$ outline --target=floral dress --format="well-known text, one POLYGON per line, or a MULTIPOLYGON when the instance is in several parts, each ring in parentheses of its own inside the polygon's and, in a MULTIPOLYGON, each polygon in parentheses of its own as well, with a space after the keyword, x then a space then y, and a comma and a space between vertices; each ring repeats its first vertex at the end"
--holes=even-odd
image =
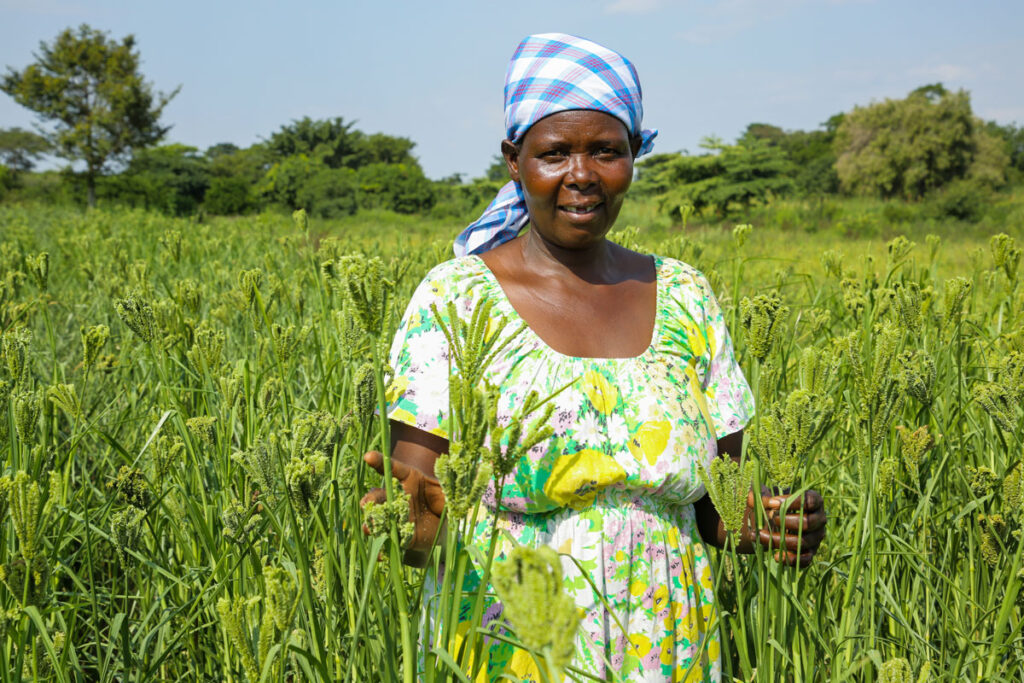
MULTIPOLYGON (((721 674, 719 637, 713 610, 711 565, 697 531, 693 503, 705 494, 697 474, 716 454, 716 439, 744 428, 754 411, 752 394, 737 364, 720 308, 704 276, 686 263, 656 257, 657 311, 651 344, 640 356, 629 358, 588 358, 568 356, 552 350, 528 326, 486 371, 485 378, 502 390, 498 416, 507 419, 532 389, 542 397, 558 392, 550 424, 555 433, 525 454, 503 486, 497 524, 524 546, 549 545, 561 553, 565 586, 583 615, 571 665, 602 680, 651 681, 719 681, 721 674)), ((508 331, 523 323, 490 270, 478 256, 467 256, 443 263, 431 270, 415 291, 393 343, 390 361, 395 373, 389 392, 390 418, 448 438, 448 346, 431 308, 443 313, 449 300, 464 320, 483 299, 493 300, 492 318, 506 318, 508 331)), ((489 649, 488 671, 492 680, 502 673, 523 680, 538 680, 530 657, 498 642, 489 649)), ((488 515, 475 531, 482 551, 490 540, 495 493, 493 482, 484 497, 488 515)))

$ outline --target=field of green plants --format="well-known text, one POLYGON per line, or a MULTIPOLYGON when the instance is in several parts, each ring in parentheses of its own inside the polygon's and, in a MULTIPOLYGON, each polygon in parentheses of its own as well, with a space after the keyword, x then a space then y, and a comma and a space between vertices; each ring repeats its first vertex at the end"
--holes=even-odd
MULTIPOLYGON (((386 440, 387 424, 376 409, 385 401, 387 345, 414 287, 429 268, 448 258, 456 225, 383 215, 329 224, 269 215, 198 222, 142 212, 4 206, 0 208, 0 573, 1 683, 16 681, 392 681, 477 679, 484 633, 442 627, 431 633, 422 619, 426 570, 401 565, 402 520, 393 507, 374 512, 374 534, 363 535, 359 498, 381 480, 359 457, 386 440)), ((811 568, 783 568, 765 552, 739 557, 727 549, 713 553, 719 608, 708 628, 723 628, 725 681, 1019 681, 1024 679, 1024 479, 1024 297, 1020 261, 1024 219, 985 232, 946 224, 927 235, 886 224, 871 240, 790 229, 753 217, 753 228, 621 230, 622 244, 690 262, 708 276, 726 312, 741 364, 757 394, 758 414, 747 433, 748 470, 714 467, 708 479, 720 510, 728 511, 735 482, 821 490, 829 515, 828 539, 811 568)), ((520 557, 518 572, 495 562, 495 584, 508 604, 509 629, 489 636, 518 644, 534 658, 537 681, 577 675, 563 666, 564 636, 528 624, 567 618, 555 592, 558 563, 536 553, 520 557)), ((453 519, 444 551, 452 575, 489 559, 468 553, 458 541, 468 524, 453 519)), ((435 613, 479 612, 484 596, 458 595, 448 577, 435 613)), ((469 326, 466 353, 485 352, 488 336, 469 326)), ((466 385, 466 406, 486 405, 486 395, 466 385)), ((484 452, 469 479, 495 464, 484 452)), ((642 206, 624 220, 642 224, 642 206)))

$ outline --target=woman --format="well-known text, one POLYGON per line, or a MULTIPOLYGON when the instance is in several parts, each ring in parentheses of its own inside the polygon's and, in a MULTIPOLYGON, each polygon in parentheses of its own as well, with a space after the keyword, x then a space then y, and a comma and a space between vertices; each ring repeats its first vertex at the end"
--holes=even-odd
MULTIPOLYGON (((584 612, 573 665, 603 679, 615 675, 634 681, 711 680, 720 680, 718 634, 703 628, 714 604, 706 543, 721 547, 727 535, 696 474, 719 452, 739 457, 743 429, 754 411, 752 395, 736 361, 720 309, 704 277, 687 264, 631 251, 607 240, 632 179, 634 158, 650 150, 656 132, 642 130, 641 90, 632 64, 612 50, 570 35, 546 34, 526 37, 513 56, 505 83, 506 138, 501 147, 511 179, 481 218, 456 239, 457 258, 432 269, 415 293, 394 341, 395 397, 391 404, 394 474, 410 494, 416 533, 407 556, 409 563, 425 562, 445 501, 433 476, 434 460, 448 448, 447 348, 434 315, 453 299, 464 312, 486 298, 494 302, 492 316, 527 325, 520 339, 487 370, 487 379, 501 388, 501 415, 511 415, 528 390, 547 396, 568 385, 554 400, 553 435, 525 455, 502 492, 499 522, 522 544, 551 546, 579 562, 591 575, 584 582, 575 563, 563 561, 566 586, 584 612)), ((825 532, 820 496, 813 492, 780 519, 783 498, 761 498, 772 517, 769 529, 744 528, 739 550, 750 553, 755 541, 779 549, 781 528, 803 531, 799 549, 791 532, 778 556, 791 565, 810 562, 825 532)), ((369 452, 365 461, 380 471, 381 455, 369 452)), ((493 508, 497 496, 492 487, 483 500, 493 508)), ((376 489, 363 500, 381 500, 384 493, 376 489)), ((489 538, 490 528, 480 529, 481 545, 489 538)))

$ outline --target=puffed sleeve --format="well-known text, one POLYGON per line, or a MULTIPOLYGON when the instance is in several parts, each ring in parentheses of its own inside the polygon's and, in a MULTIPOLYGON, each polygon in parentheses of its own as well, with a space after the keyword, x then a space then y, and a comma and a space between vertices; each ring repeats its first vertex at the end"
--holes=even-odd
POLYGON ((749 423, 755 412, 754 398, 749 385, 735 357, 733 344, 725 322, 723 312, 706 279, 702 274, 696 272, 695 283, 700 294, 698 305, 702 311, 702 326, 707 345, 705 352, 708 359, 702 370, 701 385, 716 436, 720 438, 743 429, 749 423))
POLYGON ((444 315, 449 286, 442 270, 435 268, 421 282, 412 296, 392 343, 389 361, 394 373, 387 391, 388 416, 392 419, 445 438, 449 435, 448 415, 449 409, 448 387, 449 365, 449 351, 446 339, 431 307, 432 303, 444 315))

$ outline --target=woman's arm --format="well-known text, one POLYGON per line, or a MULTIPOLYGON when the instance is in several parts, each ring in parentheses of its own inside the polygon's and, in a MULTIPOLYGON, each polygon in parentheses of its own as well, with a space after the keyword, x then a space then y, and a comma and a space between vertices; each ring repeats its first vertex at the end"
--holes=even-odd
MULTIPOLYGON (((785 549, 777 554, 777 558, 787 564, 805 566, 809 564, 825 536, 826 517, 821 496, 817 491, 809 490, 802 499, 793 501, 784 515, 780 513, 787 496, 771 496, 762 494, 762 504, 768 514, 768 528, 757 528, 755 502, 753 491, 748 496, 746 516, 735 547, 738 553, 753 553, 755 540, 768 549, 785 549), (781 529, 784 525, 786 531, 784 539, 781 529)), ((698 529, 703 541, 717 547, 723 547, 727 539, 727 534, 720 516, 706 493, 701 499, 694 504, 698 529)), ((743 432, 739 431, 717 440, 718 453, 739 461, 742 452, 743 432)))
MULTIPOLYGON (((426 565, 440 527, 440 521, 444 506, 444 495, 434 474, 434 465, 438 456, 448 451, 448 440, 399 422, 392 420, 390 424, 392 463, 392 474, 410 497, 410 519, 414 525, 414 534, 405 552, 404 562, 410 566, 421 567, 426 565)), ((383 475, 383 455, 375 450, 364 454, 364 462, 383 475)), ((368 502, 382 503, 386 501, 386 493, 381 487, 368 492, 359 503, 363 506, 368 502)))

